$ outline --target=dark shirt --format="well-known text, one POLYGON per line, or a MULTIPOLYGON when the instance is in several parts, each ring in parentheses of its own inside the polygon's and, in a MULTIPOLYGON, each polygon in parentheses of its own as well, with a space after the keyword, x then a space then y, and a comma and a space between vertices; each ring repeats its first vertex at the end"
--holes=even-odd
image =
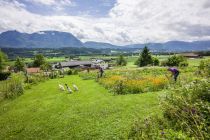
POLYGON ((99 70, 102 74, 104 72, 102 68, 100 66, 99 70))

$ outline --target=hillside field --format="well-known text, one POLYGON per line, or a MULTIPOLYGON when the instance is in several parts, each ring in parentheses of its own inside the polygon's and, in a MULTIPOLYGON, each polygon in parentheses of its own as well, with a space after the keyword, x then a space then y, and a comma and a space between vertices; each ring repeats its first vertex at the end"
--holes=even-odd
POLYGON ((115 139, 122 137, 126 137, 128 131, 133 121, 137 118, 142 118, 147 116, 150 114, 162 114, 158 106, 158 97, 162 92, 142 94, 133 95, 115 96, 92 80, 82 80, 77 76, 67 76, 62 79, 56 79, 41 83, 31 89, 26 91, 25 94, 14 100, 6 100, 0 104, 0 135, 1 139, 22 139, 20 138, 30 139, 35 137, 38 139, 108 139, 115 139), (80 91, 69 95, 66 91, 63 92, 58 89, 58 83, 66 83, 70 84, 72 81, 78 86, 80 91))
MULTIPOLYGON (((168 92, 170 88, 161 85, 161 88, 157 86, 157 91, 151 91, 138 94, 115 95, 112 91, 102 86, 108 82, 106 79, 101 84, 93 79, 91 80, 84 80, 78 75, 70 75, 63 78, 52 79, 32 85, 30 89, 26 89, 23 95, 13 99, 7 99, 0 101, 0 139, 49 139, 127 139, 132 126, 136 120, 143 120, 147 117, 155 115, 162 117, 162 110, 160 106, 160 101, 168 92), (58 85, 61 84, 65 84, 66 83, 71 86, 73 82, 79 87, 79 91, 70 94, 66 91, 60 91, 58 85)), ((161 79, 157 78, 162 77, 162 80, 167 79, 163 73, 167 73, 166 68, 158 67, 148 67, 142 74, 141 71, 142 67, 137 69, 133 64, 137 57, 128 57, 128 66, 123 67, 116 69, 107 71, 107 73, 118 73, 120 76, 122 71, 126 77, 132 76, 137 77, 147 75, 151 80, 151 76, 155 76, 157 79, 154 84, 161 84, 161 79), (129 72, 133 72, 133 74, 129 76, 129 72), (137 70, 140 73, 136 73, 137 70)), ((182 69, 177 85, 186 84, 186 82, 197 78, 194 73, 200 61, 208 58, 201 59, 192 59, 188 60, 190 66, 182 69)), ((166 59, 163 56, 161 60, 166 59)), ((55 59, 53 60, 61 60, 59 58, 55 59)), ((171 81, 165 81, 165 84, 171 81)))

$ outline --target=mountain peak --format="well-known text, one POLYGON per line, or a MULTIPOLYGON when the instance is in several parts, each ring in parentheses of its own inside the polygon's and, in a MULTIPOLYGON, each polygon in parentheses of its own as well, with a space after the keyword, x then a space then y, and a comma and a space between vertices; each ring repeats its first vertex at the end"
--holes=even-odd
POLYGON ((4 32, 0 34, 0 46, 14 48, 26 48, 24 47, 31 48, 54 48, 73 47, 83 47, 83 43, 70 33, 65 32, 53 31, 41 31, 30 34, 26 33, 21 33, 15 30, 10 31, 4 32))

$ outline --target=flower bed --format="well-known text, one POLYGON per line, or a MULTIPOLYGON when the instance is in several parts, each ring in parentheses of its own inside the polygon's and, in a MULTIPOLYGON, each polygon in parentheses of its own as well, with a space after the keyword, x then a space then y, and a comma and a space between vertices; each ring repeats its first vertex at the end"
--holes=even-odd
POLYGON ((109 70, 105 71, 103 78, 97 78, 98 72, 99 71, 92 71, 88 73, 86 72, 81 72, 80 71, 79 76, 85 80, 89 80, 94 79, 106 88, 115 93, 116 94, 134 94, 161 90, 165 88, 168 84, 168 80, 165 76, 164 74, 166 70, 162 68, 145 68, 143 69, 123 69, 109 70))
POLYGON ((106 88, 112 91, 117 94, 133 94, 147 92, 152 91, 156 91, 164 89, 164 87, 168 84, 168 80, 165 78, 161 76, 157 77, 148 77, 148 76, 143 78, 137 79, 130 79, 126 77, 120 76, 112 76, 110 77, 99 79, 99 83, 105 87, 106 88))

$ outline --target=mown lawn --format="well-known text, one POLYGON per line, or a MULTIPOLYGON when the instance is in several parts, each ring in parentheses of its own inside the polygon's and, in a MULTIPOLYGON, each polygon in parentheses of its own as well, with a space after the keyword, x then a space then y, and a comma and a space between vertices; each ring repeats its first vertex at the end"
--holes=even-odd
POLYGON ((50 80, 32 87, 32 89, 26 90, 25 94, 13 100, 7 100, 0 103, 0 139, 98 139, 116 139, 125 138, 127 135, 131 126, 135 119, 142 118, 154 114, 162 115, 158 105, 159 104, 158 97, 164 92, 149 93, 130 95, 115 96, 94 81, 90 80, 82 80, 77 76, 66 76, 66 78, 50 80), (66 92, 61 92, 58 88, 58 83, 68 83, 69 85, 73 82, 79 87, 80 91, 76 93, 70 94, 66 92))

